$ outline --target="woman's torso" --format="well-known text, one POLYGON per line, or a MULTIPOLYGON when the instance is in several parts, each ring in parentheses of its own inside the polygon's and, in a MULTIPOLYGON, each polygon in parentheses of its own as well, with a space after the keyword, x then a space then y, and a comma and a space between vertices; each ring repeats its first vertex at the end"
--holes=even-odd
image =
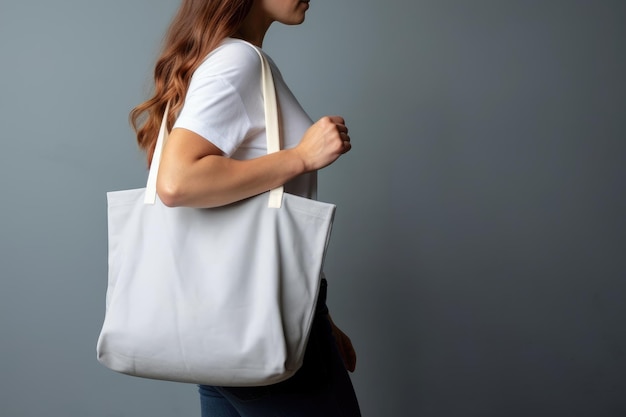
MULTIPOLYGON (((210 141, 229 157, 240 160, 255 158, 266 154, 265 118, 261 82, 261 61, 251 45, 242 40, 227 38, 213 51, 207 57, 194 73, 186 96, 184 105, 174 126, 190 130, 210 141)), ((295 147, 312 123, 311 119, 302 108, 286 84, 274 62, 268 57, 272 71, 277 95, 281 136, 281 148, 288 149, 295 147)), ((285 185, 286 192, 309 198, 316 198, 317 176, 315 172, 298 176, 285 185)))

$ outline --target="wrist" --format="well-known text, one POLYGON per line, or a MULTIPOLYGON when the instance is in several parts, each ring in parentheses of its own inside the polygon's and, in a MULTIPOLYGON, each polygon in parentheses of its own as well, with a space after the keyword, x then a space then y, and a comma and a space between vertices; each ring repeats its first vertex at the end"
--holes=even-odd
POLYGON ((285 150, 289 156, 288 160, 289 160, 293 170, 294 176, 297 176, 305 173, 309 171, 306 164, 304 159, 299 151, 296 146, 296 148, 285 150))

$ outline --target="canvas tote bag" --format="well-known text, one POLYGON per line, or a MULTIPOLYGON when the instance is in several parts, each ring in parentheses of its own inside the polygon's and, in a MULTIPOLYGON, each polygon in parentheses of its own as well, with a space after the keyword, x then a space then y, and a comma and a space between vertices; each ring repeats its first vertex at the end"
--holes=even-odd
MULTIPOLYGON (((204 209, 165 206, 156 195, 156 175, 167 131, 164 117, 145 189, 124 190, 107 193, 109 266, 105 318, 97 344, 97 359, 107 367, 122 373, 148 378, 222 386, 255 386, 276 383, 291 377, 301 366, 313 318, 335 206, 285 193, 282 187, 223 207, 204 209)), ((255 48, 261 58, 268 154, 279 149, 277 104, 270 67, 262 52, 255 48)))

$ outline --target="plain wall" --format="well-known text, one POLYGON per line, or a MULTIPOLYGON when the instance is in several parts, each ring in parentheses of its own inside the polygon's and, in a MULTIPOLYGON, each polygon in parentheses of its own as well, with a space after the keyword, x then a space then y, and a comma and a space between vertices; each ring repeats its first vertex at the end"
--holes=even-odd
MULTIPOLYGON (((360 359, 353 379, 365 417, 408 416, 608 417, 626 415, 626 281, 626 45, 626 2, 619 0, 435 0, 392 2, 366 0, 314 1, 301 28, 274 25, 264 44, 306 110, 316 119, 326 114, 341 114, 347 119, 355 149, 320 175, 320 198, 339 205, 326 269, 330 284, 329 306, 337 323, 351 335, 360 359)), ((200 415, 196 389, 189 385, 152 381, 115 374, 96 363, 95 345, 104 313, 106 282, 106 191, 143 186, 146 173, 126 118, 129 110, 148 95, 153 64, 164 31, 178 3, 162 0, 106 1, 64 0, 0 1, 0 269, 0 416, 179 417, 200 415)))

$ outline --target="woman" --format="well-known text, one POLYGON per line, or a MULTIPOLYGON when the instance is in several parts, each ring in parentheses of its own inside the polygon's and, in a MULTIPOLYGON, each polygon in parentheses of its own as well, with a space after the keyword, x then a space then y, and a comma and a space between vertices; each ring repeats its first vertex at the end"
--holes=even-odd
MULTIPOLYGON (((316 198, 316 171, 329 165, 352 148, 345 121, 339 116, 325 117, 313 124, 289 90, 275 65, 271 62, 281 117, 282 150, 266 156, 263 101, 260 82, 261 63, 257 54, 246 42, 261 48, 265 33, 273 22, 295 25, 303 22, 309 5, 308 0, 184 0, 166 35, 164 50, 156 64, 154 97, 134 109, 131 114, 139 144, 146 152, 150 163, 160 122, 168 100, 171 106, 168 116, 169 138, 164 148, 157 180, 157 192, 163 203, 169 206, 212 207, 224 205, 255 195, 284 184, 287 192, 310 198, 316 198)), ((349 338, 332 323, 325 305, 326 283, 323 279, 314 323, 303 367, 290 380, 267 387, 235 388, 200 386, 202 416, 325 416, 361 416, 347 370, 354 371, 356 358, 349 338)))

